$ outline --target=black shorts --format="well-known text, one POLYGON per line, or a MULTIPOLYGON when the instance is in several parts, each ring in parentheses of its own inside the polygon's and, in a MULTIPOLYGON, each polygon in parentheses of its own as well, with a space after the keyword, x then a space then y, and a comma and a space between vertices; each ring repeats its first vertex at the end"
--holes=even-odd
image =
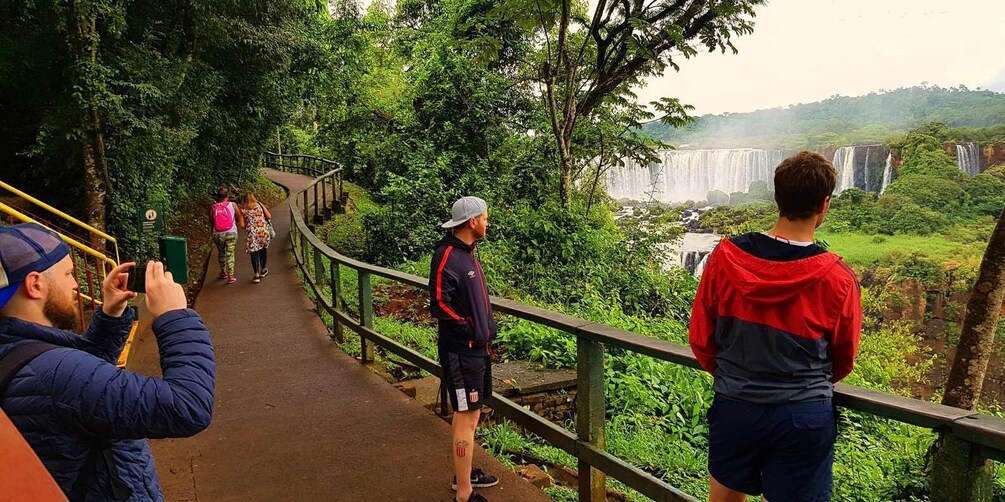
POLYGON ((454 411, 467 411, 480 409, 491 396, 492 388, 491 362, 488 356, 471 356, 446 351, 441 349, 439 353, 440 364, 443 370, 442 384, 449 396, 454 411))

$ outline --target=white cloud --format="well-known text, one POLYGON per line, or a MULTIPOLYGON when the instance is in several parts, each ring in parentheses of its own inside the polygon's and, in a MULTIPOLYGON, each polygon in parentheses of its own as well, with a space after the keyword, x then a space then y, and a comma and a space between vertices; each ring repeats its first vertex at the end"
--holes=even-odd
POLYGON ((859 95, 878 90, 917 85, 923 82, 940 85, 997 88, 1005 88, 1005 2, 997 0, 828 0, 775 0, 757 10, 755 33, 733 40, 740 54, 703 53, 691 60, 680 61, 680 73, 670 71, 661 77, 650 79, 647 87, 640 91, 640 100, 647 102, 662 96, 673 96, 696 106, 696 113, 740 112, 815 101, 834 95, 859 95))

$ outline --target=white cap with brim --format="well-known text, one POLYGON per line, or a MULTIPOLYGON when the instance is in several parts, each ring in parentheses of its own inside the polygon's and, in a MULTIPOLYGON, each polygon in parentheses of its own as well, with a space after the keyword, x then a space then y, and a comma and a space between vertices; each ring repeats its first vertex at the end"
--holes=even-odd
POLYGON ((487 211, 487 204, 482 198, 471 196, 466 196, 454 202, 451 213, 452 219, 440 225, 443 228, 452 229, 465 223, 469 220, 478 216, 487 211))

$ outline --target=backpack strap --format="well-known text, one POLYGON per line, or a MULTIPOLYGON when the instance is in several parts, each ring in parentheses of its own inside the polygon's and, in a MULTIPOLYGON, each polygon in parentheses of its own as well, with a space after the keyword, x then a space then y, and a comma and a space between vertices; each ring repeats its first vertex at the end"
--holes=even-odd
POLYGON ((30 362, 40 355, 50 350, 60 348, 55 345, 39 341, 32 340, 20 343, 4 357, 0 358, 0 397, 6 392, 7 387, 10 382, 19 371, 30 362))

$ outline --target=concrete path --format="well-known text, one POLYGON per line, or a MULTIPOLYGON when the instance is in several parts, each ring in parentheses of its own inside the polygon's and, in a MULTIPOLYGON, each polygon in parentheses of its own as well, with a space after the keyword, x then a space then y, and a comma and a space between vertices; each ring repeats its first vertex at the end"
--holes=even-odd
MULTIPOLYGON (((271 209, 278 238, 270 247, 269 276, 259 284, 252 284, 250 261, 243 249, 243 233, 238 243, 236 285, 215 279, 218 269, 214 256, 196 306, 212 333, 217 361, 216 402, 212 426, 194 438, 151 442, 167 501, 451 501, 450 426, 335 347, 306 297, 293 267, 289 237, 290 217, 288 201, 271 209)), ((480 491, 491 501, 548 501, 548 497, 478 449, 474 463, 502 479, 499 486, 480 491)), ((147 374, 160 374, 156 342, 150 334, 139 336, 128 367, 147 374)), ((267 170, 267 176, 294 192, 310 182, 310 178, 267 170)))

